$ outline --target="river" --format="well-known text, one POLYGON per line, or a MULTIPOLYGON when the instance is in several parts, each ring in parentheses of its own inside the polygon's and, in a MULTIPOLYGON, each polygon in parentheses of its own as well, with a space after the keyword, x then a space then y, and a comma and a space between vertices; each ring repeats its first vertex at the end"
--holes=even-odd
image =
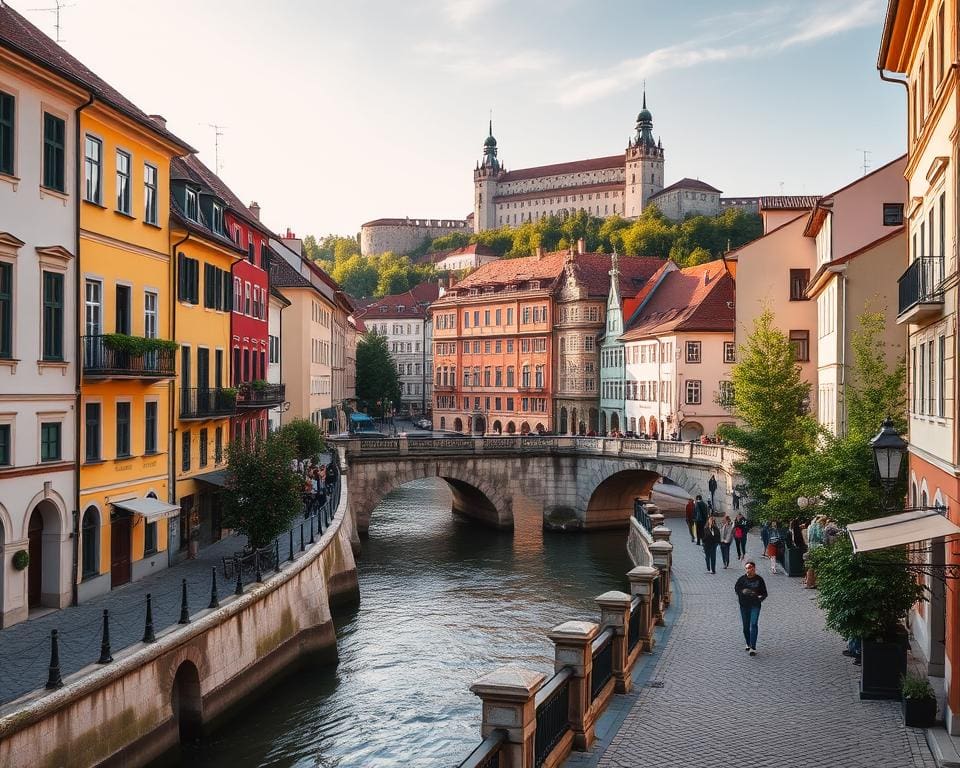
POLYGON ((468 689, 479 675, 508 662, 550 674, 553 648, 545 633, 559 622, 575 618, 596 620, 599 614, 592 598, 610 589, 624 590, 630 564, 625 551, 625 531, 572 534, 543 534, 541 514, 533 505, 516 504, 514 534, 492 530, 451 514, 451 496, 442 480, 422 480, 409 484, 387 496, 372 514, 370 531, 357 565, 362 605, 358 609, 337 619, 339 660, 336 666, 311 665, 287 676, 199 744, 182 749, 181 765, 226 768, 254 766, 364 768, 456 765, 479 741, 480 702, 468 689))

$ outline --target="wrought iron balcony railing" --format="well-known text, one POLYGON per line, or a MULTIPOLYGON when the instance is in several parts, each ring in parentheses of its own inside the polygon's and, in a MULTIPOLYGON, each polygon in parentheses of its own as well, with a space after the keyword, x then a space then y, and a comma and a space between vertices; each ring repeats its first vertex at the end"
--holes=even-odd
POLYGON ((908 313, 912 315, 916 314, 915 309, 926 305, 935 305, 931 308, 935 310, 944 302, 943 291, 941 285, 944 278, 944 259, 937 257, 919 257, 912 262, 898 280, 899 295, 898 316, 902 316, 908 313))
POLYGON ((245 408, 257 408, 272 407, 285 402, 285 385, 280 383, 251 382, 239 385, 237 392, 236 403, 238 409, 245 408))
POLYGON ((193 420, 219 418, 235 414, 237 405, 237 391, 232 389, 209 388, 180 389, 181 402, 180 407, 180 418, 184 420, 193 420))
POLYGON ((83 373, 86 378, 137 378, 152 379, 171 378, 175 376, 175 348, 157 340, 118 334, 82 336, 83 364, 83 373))

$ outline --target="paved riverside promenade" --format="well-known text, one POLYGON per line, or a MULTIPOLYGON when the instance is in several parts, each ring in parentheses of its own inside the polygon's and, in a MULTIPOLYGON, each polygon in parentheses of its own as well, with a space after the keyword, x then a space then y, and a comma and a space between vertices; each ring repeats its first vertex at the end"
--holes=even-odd
MULTIPOLYGON (((635 690, 611 708, 598 725, 598 739, 590 753, 574 753, 564 766, 609 768, 719 766, 834 768, 935 768, 922 730, 904 728, 899 702, 859 700, 859 668, 840 652, 846 647, 836 634, 826 630, 813 590, 803 590, 801 578, 770 574, 768 561, 757 556, 758 572, 764 577, 770 594, 761 611, 757 658, 746 655, 733 583, 744 571, 732 553, 730 569, 723 571, 719 553, 717 575, 707 574, 701 548, 690 542, 682 521, 667 520, 673 530, 675 599, 667 618, 668 626, 654 653, 635 671, 635 690)), ((758 536, 753 535, 747 547, 756 556, 762 548, 758 536)))

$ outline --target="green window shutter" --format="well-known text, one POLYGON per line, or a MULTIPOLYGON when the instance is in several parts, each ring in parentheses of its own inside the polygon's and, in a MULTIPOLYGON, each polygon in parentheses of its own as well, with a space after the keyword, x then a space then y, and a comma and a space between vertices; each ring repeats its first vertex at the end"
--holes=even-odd
POLYGON ((13 96, 0 91, 0 173, 14 175, 15 121, 15 101, 13 96))
POLYGON ((42 354, 44 360, 63 360, 63 330, 64 314, 63 297, 64 275, 48 272, 43 272, 43 347, 42 354))
POLYGON ((8 263, 0 263, 0 358, 8 358, 12 356, 12 326, 13 306, 12 265, 8 263))
POLYGON ((64 120, 48 113, 44 113, 44 144, 43 185, 48 188, 63 192, 65 191, 65 124, 64 120))

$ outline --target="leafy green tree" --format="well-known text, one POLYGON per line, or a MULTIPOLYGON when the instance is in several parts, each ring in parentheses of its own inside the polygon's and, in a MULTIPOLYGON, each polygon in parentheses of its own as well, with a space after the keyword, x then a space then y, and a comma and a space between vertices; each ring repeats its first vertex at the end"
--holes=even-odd
POLYGON ((336 261, 332 274, 333 278, 348 294, 359 297, 366 297, 373 296, 377 288, 379 276, 376 266, 368 259, 355 254, 341 261, 336 261))
POLYGON ((686 257, 685 261, 682 266, 687 267, 696 266, 704 264, 714 260, 713 255, 707 250, 700 246, 696 246, 686 257))
POLYGON ((852 375, 847 387, 846 404, 848 434, 864 439, 871 439, 879 430, 885 416, 891 416, 898 431, 905 432, 907 428, 906 415, 907 396, 905 387, 906 375, 906 357, 900 356, 891 369, 889 365, 886 344, 884 339, 885 313, 866 311, 858 317, 859 328, 851 336, 851 348, 853 359, 852 375))
POLYGON ((262 548, 270 545, 273 540, 291 526, 295 516, 302 512, 302 481, 291 467, 295 453, 292 443, 277 432, 250 442, 238 440, 228 445, 228 480, 224 495, 224 524, 247 537, 251 547, 262 548))
POLYGON ((354 238, 344 237, 337 237, 333 245, 333 260, 335 264, 346 260, 354 256, 360 256, 360 248, 359 244, 354 238))
POLYGON ((401 392, 396 367, 390 355, 385 337, 373 332, 366 332, 358 340, 356 354, 356 365, 357 397, 371 406, 378 406, 381 415, 385 415, 386 404, 399 404, 401 392))
POLYGON ((816 425, 806 414, 810 385, 802 379, 800 367, 795 358, 793 346, 783 332, 776 328, 772 311, 768 307, 757 319, 746 343, 739 349, 738 360, 732 370, 733 392, 733 412, 741 424, 728 429, 729 441, 745 450, 746 458, 737 463, 737 469, 743 476, 748 489, 748 502, 751 513, 763 517, 767 515, 768 502, 796 454, 809 449, 816 435, 816 425))
POLYGON ((470 234, 461 232, 456 232, 436 238, 429 244, 428 252, 435 252, 460 248, 464 247, 470 244, 470 234))
POLYGON ((317 461, 320 455, 326 451, 326 445, 320 428, 308 419, 300 418, 290 421, 282 426, 278 433, 293 447, 296 458, 302 461, 310 460, 317 461))

